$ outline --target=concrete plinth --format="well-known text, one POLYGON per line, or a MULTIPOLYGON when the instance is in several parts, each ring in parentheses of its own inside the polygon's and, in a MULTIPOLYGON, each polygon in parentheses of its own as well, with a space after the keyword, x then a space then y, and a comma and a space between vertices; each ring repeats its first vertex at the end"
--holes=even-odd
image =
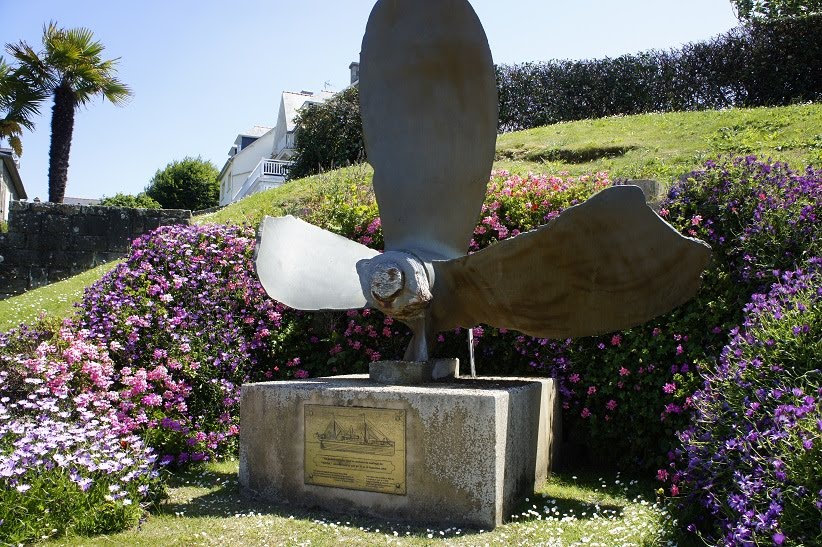
POLYGON ((389 386, 376 384, 365 375, 243 385, 241 406, 240 483, 243 495, 339 512, 364 514, 385 519, 492 529, 514 513, 516 503, 545 481, 560 442, 558 397, 554 380, 497 378, 464 379, 424 386, 389 386))
POLYGON ((438 381, 452 380, 459 376, 459 359, 454 358, 431 360, 423 363, 406 361, 381 361, 369 363, 369 378, 376 383, 392 385, 418 385, 438 381))

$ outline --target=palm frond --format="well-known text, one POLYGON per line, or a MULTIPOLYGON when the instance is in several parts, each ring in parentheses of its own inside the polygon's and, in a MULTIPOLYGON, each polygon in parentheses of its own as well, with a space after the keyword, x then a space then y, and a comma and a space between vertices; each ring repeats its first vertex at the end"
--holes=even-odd
POLYGON ((57 23, 52 21, 44 29, 43 39, 44 51, 43 55, 46 62, 52 69, 57 77, 52 86, 64 85, 72 89, 77 106, 84 105, 99 95, 117 105, 124 104, 131 95, 130 89, 116 79, 116 67, 120 58, 105 60, 101 58, 105 48, 100 41, 95 40, 91 30, 84 27, 65 29, 58 27, 57 23))
POLYGON ((118 106, 126 104, 130 101, 133 96, 133 93, 130 88, 119 81, 115 79, 110 78, 103 87, 103 95, 113 104, 118 106))
POLYGON ((6 44, 6 51, 17 60, 18 66, 14 69, 17 76, 36 83, 44 87, 49 87, 55 84, 55 77, 44 59, 30 46, 25 41, 21 41, 16 44, 6 44))
POLYGON ((0 119, 0 137, 5 138, 15 134, 19 134, 21 131, 21 125, 18 121, 8 118, 0 119))
POLYGON ((8 136, 10 131, 21 133, 21 126, 32 131, 34 127, 33 119, 40 114, 39 107, 47 95, 47 91, 29 78, 27 74, 18 67, 12 67, 0 56, 0 118, 0 123, 3 128, 0 135, 8 136))
POLYGON ((4 119, 0 119, 0 141, 6 139, 17 156, 22 156, 22 144, 19 136, 22 134, 22 128, 20 124, 14 120, 6 118, 4 119))
POLYGON ((21 140, 17 134, 8 138, 8 142, 10 146, 14 152, 18 157, 22 157, 23 149, 21 140))
POLYGON ((23 129, 33 129, 33 118, 40 114, 39 108, 46 97, 54 94, 57 89, 70 90, 75 108, 87 103, 95 97, 100 96, 116 105, 123 105, 132 95, 131 90, 116 77, 119 58, 106 60, 102 58, 105 48, 99 40, 95 40, 91 30, 84 27, 62 29, 54 20, 43 26, 42 48, 39 52, 23 41, 6 45, 6 51, 17 63, 13 68, 0 57, 0 137, 10 142, 15 138, 15 146, 20 146, 19 139, 23 129))

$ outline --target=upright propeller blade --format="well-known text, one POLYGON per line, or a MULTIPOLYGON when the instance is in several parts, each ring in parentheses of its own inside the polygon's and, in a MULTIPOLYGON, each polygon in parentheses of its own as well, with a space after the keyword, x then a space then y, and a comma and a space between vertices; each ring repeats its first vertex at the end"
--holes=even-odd
POLYGON ((494 157, 498 112, 495 74, 486 35, 473 9, 466 0, 379 0, 371 13, 362 45, 360 81, 360 96, 365 144, 369 161, 374 168, 373 183, 381 214, 386 250, 411 250, 423 259, 454 258, 465 254, 482 205, 494 157))
POLYGON ((374 258, 378 252, 363 245, 322 229, 289 215, 277 218, 266 217, 261 226, 256 259, 256 266, 258 277, 269 296, 292 308, 309 311, 324 310, 343 310, 366 307, 367 301, 362 289, 356 265, 359 260, 374 258))
POLYGON ((670 310, 691 298, 699 287, 701 273, 710 259, 710 247, 702 241, 683 237, 648 207, 639 188, 632 185, 605 189, 582 204, 570 208, 546 226, 495 244, 474 254, 453 260, 433 262, 435 281, 430 315, 437 331, 481 323, 518 330, 532 336, 558 339, 599 334, 636 326, 670 310))

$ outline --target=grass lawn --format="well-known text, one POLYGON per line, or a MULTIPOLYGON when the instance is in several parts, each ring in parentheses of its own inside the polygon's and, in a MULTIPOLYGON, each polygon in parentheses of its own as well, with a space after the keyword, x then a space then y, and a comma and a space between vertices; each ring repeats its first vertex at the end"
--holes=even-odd
POLYGON ((92 538, 68 538, 52 542, 51 545, 236 545, 309 545, 316 546, 397 544, 414 546, 429 545, 580 545, 608 547, 622 545, 655 546, 673 544, 666 535, 677 526, 669 515, 654 499, 654 484, 644 481, 637 481, 612 474, 581 473, 555 475, 536 495, 524 501, 520 511, 511 517, 509 523, 491 532, 445 526, 415 527, 404 524, 245 500, 239 496, 237 478, 238 462, 213 463, 199 469, 171 477, 168 498, 136 529, 121 534, 92 538))
POLYGON ((70 316, 75 302, 81 299, 85 288, 92 284, 117 265, 120 261, 112 261, 65 280, 42 287, 17 296, 0 301, 0 332, 5 331, 24 323, 30 324, 42 314, 55 317, 62 318, 70 316))
POLYGON ((636 115, 605 118, 557 124, 499 136, 495 167, 518 173, 535 172, 553 174, 566 172, 575 175, 603 171, 609 172, 612 178, 651 178, 667 183, 698 167, 707 160, 718 156, 758 154, 788 162, 795 169, 801 169, 810 164, 819 165, 822 161, 822 104, 808 104, 784 107, 636 115))

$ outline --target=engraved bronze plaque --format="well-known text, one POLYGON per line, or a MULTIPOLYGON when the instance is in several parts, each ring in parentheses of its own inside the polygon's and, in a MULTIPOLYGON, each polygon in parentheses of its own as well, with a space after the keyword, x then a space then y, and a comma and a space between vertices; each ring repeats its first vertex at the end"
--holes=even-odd
POLYGON ((304 480, 306 484, 401 495, 406 495, 406 458, 405 433, 406 421, 405 410, 399 410, 341 406, 305 405, 305 421, 304 480))

